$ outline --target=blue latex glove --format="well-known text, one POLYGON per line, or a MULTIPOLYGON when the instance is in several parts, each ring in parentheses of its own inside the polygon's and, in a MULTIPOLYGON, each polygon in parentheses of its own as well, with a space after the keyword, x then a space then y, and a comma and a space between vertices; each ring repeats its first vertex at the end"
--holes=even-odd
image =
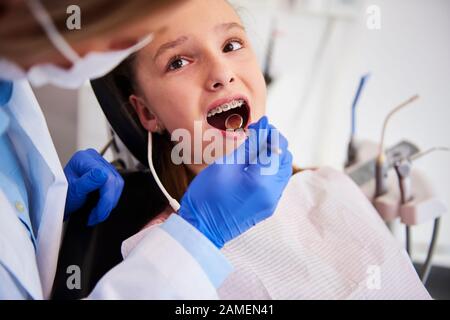
MULTIPOLYGON (((271 216, 275 210, 282 193, 292 174, 292 155, 287 149, 288 144, 286 139, 280 135, 278 148, 282 150, 281 154, 274 152, 270 153, 270 157, 280 157, 278 169, 276 174, 268 175, 261 174, 262 165, 259 161, 254 164, 248 159, 254 159, 258 153, 257 149, 266 151, 262 147, 271 149, 271 136, 268 131, 275 128, 268 124, 268 118, 264 117, 255 124, 250 125, 248 129, 257 129, 256 136, 251 136, 238 148, 234 152, 234 160, 239 153, 245 152, 246 164, 229 164, 222 160, 222 164, 214 163, 207 167, 195 177, 181 200, 181 207, 178 212, 179 215, 193 225, 220 249, 226 243, 244 232, 259 222, 271 216), (249 138, 253 138, 263 142, 258 148, 250 148, 249 138)), ((230 158, 229 154, 224 159, 230 158)))
POLYGON ((68 218, 70 214, 83 206, 86 200, 88 194, 96 190, 100 190, 100 198, 98 203, 90 214, 87 225, 92 226, 106 220, 112 210, 117 204, 123 189, 124 183, 122 178, 113 166, 104 159, 98 152, 92 149, 82 151, 76 152, 65 167, 64 172, 68 182, 68 189, 64 217, 64 221, 68 218))

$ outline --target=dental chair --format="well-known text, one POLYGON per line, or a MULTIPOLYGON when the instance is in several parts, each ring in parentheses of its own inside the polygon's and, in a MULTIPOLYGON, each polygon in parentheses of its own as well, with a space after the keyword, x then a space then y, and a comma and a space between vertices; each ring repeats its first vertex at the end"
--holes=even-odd
POLYGON ((92 290, 103 275, 122 261, 121 250, 121 243, 126 239, 139 231, 167 205, 167 201, 161 192, 147 168, 147 132, 143 129, 134 113, 129 110, 127 105, 120 105, 118 98, 108 85, 108 76, 90 82, 93 90, 112 128, 131 153, 141 164, 136 168, 118 169, 125 182, 124 190, 117 206, 106 221, 93 227, 87 227, 88 216, 97 203, 99 197, 98 193, 90 196, 86 204, 79 210, 73 213, 66 224, 62 242, 52 296, 53 299, 78 299, 86 297, 92 290), (79 287, 68 285, 69 279, 73 274, 73 266, 79 266, 81 283, 79 287))

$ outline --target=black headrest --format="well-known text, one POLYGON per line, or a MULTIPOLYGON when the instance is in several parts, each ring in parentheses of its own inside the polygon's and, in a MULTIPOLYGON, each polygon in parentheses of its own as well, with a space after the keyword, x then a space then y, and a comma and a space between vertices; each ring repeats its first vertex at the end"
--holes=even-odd
POLYGON ((109 75, 105 76, 91 81, 91 85, 98 101, 102 109, 112 128, 136 159, 140 161, 144 166, 148 167, 147 158, 147 153, 148 133, 141 125, 135 112, 131 110, 131 106, 126 103, 123 103, 119 93, 111 89, 109 75))

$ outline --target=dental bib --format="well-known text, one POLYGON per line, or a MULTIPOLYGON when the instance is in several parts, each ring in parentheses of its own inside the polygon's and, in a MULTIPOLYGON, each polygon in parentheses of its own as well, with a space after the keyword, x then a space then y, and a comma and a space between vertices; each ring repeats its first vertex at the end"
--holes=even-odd
MULTIPOLYGON (((352 180, 344 174, 329 168, 323 168, 316 170, 303 171, 292 176, 273 215, 225 245, 221 250, 235 269, 218 290, 218 294, 221 299, 405 299, 431 299, 416 273, 406 252, 402 246, 391 234, 371 204, 352 180)), ((122 243, 122 254, 124 259, 149 231, 169 217, 169 212, 163 212, 143 230, 122 243)))
POLYGON ((234 267, 234 272, 227 278, 218 291, 220 299, 431 299, 416 273, 406 252, 401 245, 391 234, 371 204, 354 183, 345 175, 328 167, 317 170, 304 171, 293 176, 285 190, 276 210, 272 217, 260 223, 248 231, 225 245, 222 251, 234 267))

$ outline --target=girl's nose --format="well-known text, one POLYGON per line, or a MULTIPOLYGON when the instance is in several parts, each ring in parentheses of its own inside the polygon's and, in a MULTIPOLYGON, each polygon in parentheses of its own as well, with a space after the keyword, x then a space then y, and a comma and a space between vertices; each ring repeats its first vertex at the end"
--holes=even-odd
POLYGON ((222 87, 226 86, 227 83, 231 83, 234 82, 234 78, 232 77, 228 80, 222 81, 218 81, 213 84, 211 88, 213 90, 217 90, 221 88, 222 87))
POLYGON ((227 67, 224 63, 217 62, 211 66, 207 82, 206 84, 207 90, 213 91, 217 91, 222 89, 226 87, 235 81, 235 77, 231 69, 232 68, 227 67))

